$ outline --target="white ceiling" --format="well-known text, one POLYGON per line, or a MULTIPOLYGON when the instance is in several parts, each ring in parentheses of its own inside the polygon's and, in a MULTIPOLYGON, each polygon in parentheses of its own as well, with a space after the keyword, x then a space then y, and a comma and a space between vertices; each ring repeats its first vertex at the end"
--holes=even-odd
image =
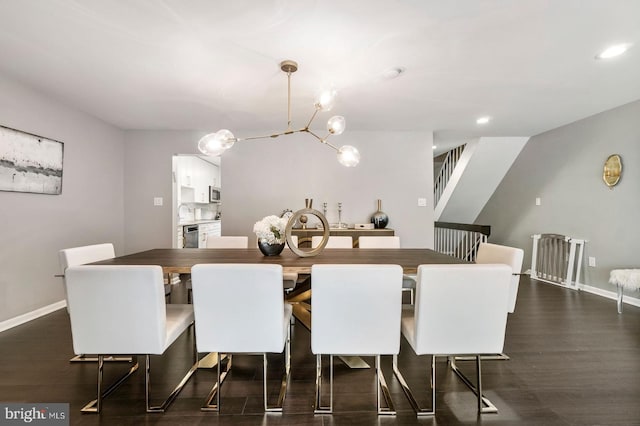
MULTIPOLYGON (((339 99, 332 113, 346 116, 348 128, 339 144, 348 143, 348 130, 434 130, 437 143, 455 143, 476 136, 530 136, 640 98, 640 0, 459 0, 349 0, 260 0, 250 1, 174 0, 0 0, 0 72, 123 129, 192 129, 210 131, 228 127, 237 137, 250 136, 251 131, 277 131, 286 128, 286 76, 279 68, 280 61, 291 58, 300 64, 292 79, 293 127, 303 127, 313 111, 313 97, 319 89, 331 85, 339 91, 339 99), (605 46, 620 42, 636 43, 626 55, 610 61, 593 59, 605 46), (385 80, 380 75, 391 67, 403 67, 406 71, 397 79, 385 80), (487 126, 479 127, 474 121, 484 114, 494 118, 487 126)), ((324 113, 314 126, 319 132, 329 114, 324 113)))

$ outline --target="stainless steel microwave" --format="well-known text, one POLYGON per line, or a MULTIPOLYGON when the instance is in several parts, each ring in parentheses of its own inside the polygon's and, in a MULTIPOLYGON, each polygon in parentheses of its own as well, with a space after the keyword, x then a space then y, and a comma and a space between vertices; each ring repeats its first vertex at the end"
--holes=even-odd
POLYGON ((209 189, 209 202, 212 203, 220 203, 221 201, 221 188, 212 186, 210 186, 209 189))

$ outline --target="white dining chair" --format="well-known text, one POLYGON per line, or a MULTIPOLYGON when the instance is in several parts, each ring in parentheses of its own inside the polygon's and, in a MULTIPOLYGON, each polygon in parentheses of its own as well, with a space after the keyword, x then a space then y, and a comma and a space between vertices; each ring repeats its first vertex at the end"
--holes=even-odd
POLYGON ((481 355, 499 353, 503 350, 508 312, 511 275, 511 267, 501 264, 455 264, 453 265, 420 265, 418 269, 415 306, 403 310, 401 330, 403 335, 416 355, 431 355, 431 408, 424 409, 420 407, 400 371, 398 365, 398 357, 394 355, 393 364, 394 372, 418 416, 434 415, 436 406, 436 356, 450 356, 451 368, 476 395, 479 413, 497 412, 497 408, 482 394, 481 363, 481 355), (457 368, 452 357, 458 355, 474 355, 476 363, 476 383, 475 387, 457 368))
MULTIPOLYGON (((66 271, 69 267, 87 264, 103 260, 111 259, 115 257, 115 251, 113 243, 102 243, 92 245, 75 247, 64 249, 59 251, 59 262, 62 274, 60 275, 63 280, 63 287, 68 311, 68 303, 66 279, 66 271)), ((97 362, 99 358, 92 356, 88 356, 85 354, 79 354, 71 358, 69 362, 97 362)), ((131 362, 131 357, 111 357, 105 358, 109 361, 131 362)), ((170 286, 165 286, 165 298, 171 292, 170 286)))
POLYGON ((193 306, 180 304, 166 304, 164 296, 164 283, 162 267, 149 265, 140 266, 132 265, 121 266, 109 265, 83 265, 69 267, 66 271, 66 276, 73 345, 75 354, 98 353, 97 398, 83 407, 82 412, 100 413, 103 399, 114 391, 121 383, 138 369, 137 360, 128 372, 103 392, 102 389, 104 354, 145 355, 145 403, 147 412, 164 412, 182 389, 197 367, 197 354, 193 346, 193 364, 179 384, 161 405, 152 405, 150 391, 150 355, 162 355, 194 322, 193 306))
MULTIPOLYGON (((95 262, 115 258, 115 251, 113 243, 102 243, 92 245, 75 247, 71 248, 63 249, 59 251, 59 262, 62 274, 64 291, 65 293, 65 300, 67 300, 66 293, 65 272, 68 267, 73 266, 82 265, 95 262)), ((171 283, 164 284, 165 297, 168 299, 171 293, 171 283)))
POLYGON ((115 250, 112 243, 104 243, 100 244, 97 244, 64 249, 59 251, 59 262, 62 275, 64 292, 68 311, 68 301, 66 285, 66 279, 65 275, 66 271, 69 267, 91 263, 103 260, 111 259, 115 257, 115 250))
MULTIPOLYGON (((214 237, 207 237, 206 248, 249 248, 248 236, 216 236, 214 237)), ((296 287, 298 277, 298 273, 285 273, 283 276, 283 287, 285 291, 290 292, 296 287)), ((191 300, 191 283, 187 282, 188 296, 188 300, 191 300)))
POLYGON ((206 248, 248 248, 248 236, 208 236, 206 242, 206 248))
POLYGON ((509 312, 513 313, 515 309, 519 285, 520 276, 522 268, 524 254, 523 249, 489 243, 480 243, 477 253, 475 263, 480 264, 504 264, 510 266, 512 270, 512 274, 510 290, 509 305, 509 312))
POLYGON ((270 264, 199 264, 192 267, 193 303, 195 316, 197 348, 199 352, 217 352, 217 379, 202 408, 203 411, 220 411, 220 387, 231 365, 231 355, 229 355, 224 376, 221 372, 221 354, 248 354, 263 353, 263 394, 265 411, 281 412, 285 396, 290 369, 290 322, 292 307, 284 302, 282 290, 282 266, 270 264), (278 401, 274 407, 268 407, 267 388, 267 353, 284 353, 285 365, 278 401), (212 403, 214 396, 217 402, 212 403))
POLYGON ((358 244, 359 248, 400 248, 400 236, 360 236, 358 239, 358 244))
MULTIPOLYGON (((400 237, 396 236, 360 236, 358 245, 360 249, 387 248, 400 248, 400 237)), ((414 304, 414 294, 416 282, 416 275, 403 274, 403 291, 409 291, 410 304, 414 304)))
MULTIPOLYGON (((353 240, 351 236, 329 236, 327 244, 324 248, 353 248, 353 240)), ((311 243, 313 249, 319 246, 323 238, 322 236, 312 236, 312 240, 311 243)))
MULTIPOLYGON (((248 238, 247 236, 207 236, 206 244, 206 248, 215 248, 246 249, 249 247, 248 238)), ((191 304, 192 298, 192 280, 188 279, 186 283, 187 295, 187 302, 191 304)))
POLYGON ((395 409, 380 364, 380 355, 398 354, 400 345, 400 322, 402 306, 402 268, 398 265, 321 265, 317 264, 312 266, 311 350, 316 356, 316 392, 315 413, 324 414, 333 412, 333 355, 375 355, 377 409, 378 414, 395 414, 395 409), (329 406, 322 405, 322 355, 329 355, 329 406), (382 408, 381 399, 381 390, 388 406, 382 408))

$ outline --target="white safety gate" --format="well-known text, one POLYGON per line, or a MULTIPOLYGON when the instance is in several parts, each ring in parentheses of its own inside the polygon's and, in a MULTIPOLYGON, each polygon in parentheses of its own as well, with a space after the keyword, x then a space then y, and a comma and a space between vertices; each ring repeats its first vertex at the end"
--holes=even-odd
POLYGON ((538 234, 532 235, 533 243, 531 267, 531 278, 572 288, 577 289, 580 282, 580 278, 585 240, 568 237, 563 235, 553 234, 538 234))

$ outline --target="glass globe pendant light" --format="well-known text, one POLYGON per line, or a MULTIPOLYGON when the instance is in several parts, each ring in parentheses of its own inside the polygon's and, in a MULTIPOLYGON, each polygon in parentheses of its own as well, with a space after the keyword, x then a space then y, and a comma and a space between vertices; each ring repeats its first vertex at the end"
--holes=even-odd
POLYGON ((236 140, 232 132, 226 129, 222 129, 217 132, 208 134, 201 138, 198 143, 198 149, 206 155, 213 156, 218 156, 228 149, 231 148, 236 140))
POLYGON ((332 89, 330 90, 325 90, 319 93, 316 98, 314 106, 319 110, 324 111, 329 111, 333 108, 337 96, 337 92, 332 89))
POLYGON ((360 160, 360 154, 358 150, 354 147, 349 145, 344 145, 338 149, 337 154, 338 161, 345 167, 354 167, 358 165, 360 160))
POLYGON ((328 120, 327 125, 327 129, 331 135, 339 135, 343 133, 346 126, 346 122, 343 116, 333 116, 328 120))

